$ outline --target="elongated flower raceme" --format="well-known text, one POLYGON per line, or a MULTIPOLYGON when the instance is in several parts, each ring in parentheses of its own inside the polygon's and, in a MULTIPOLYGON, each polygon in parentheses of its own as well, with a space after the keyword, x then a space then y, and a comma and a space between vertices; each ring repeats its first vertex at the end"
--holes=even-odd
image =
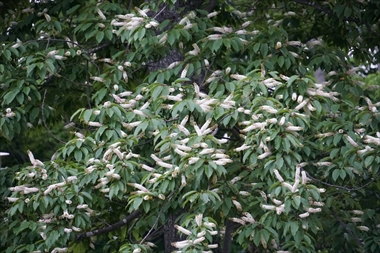
POLYGON ((279 173, 277 169, 272 170, 274 171, 276 177, 279 181, 280 182, 284 182, 284 180, 280 174, 279 173))
POLYGON ((353 213, 356 215, 362 215, 365 213, 363 211, 359 210, 352 210, 352 214, 353 213))
POLYGON ((240 204, 241 203, 235 200, 232 200, 233 203, 238 210, 238 211, 242 211, 242 205, 240 204))
POLYGON ((242 225, 245 225, 246 223, 243 219, 237 218, 233 217, 235 218, 230 218, 230 220, 236 223, 238 223, 242 225))
POLYGON ((268 152, 265 152, 257 157, 257 159, 263 159, 271 155, 272 153, 270 151, 266 151, 268 152))
POLYGON ((302 180, 302 184, 306 184, 308 180, 309 182, 309 179, 308 179, 305 171, 302 171, 301 174, 302 180))
POLYGON ((188 164, 193 164, 197 162, 200 158, 198 157, 190 157, 188 161, 188 164))
POLYGON ((350 220, 355 223, 358 222, 362 222, 362 219, 359 217, 352 217, 350 220))
POLYGON ((127 183, 127 184, 140 190, 147 193, 150 191, 143 186, 139 184, 135 183, 127 183))
POLYGON ((368 232, 370 229, 366 226, 357 226, 358 229, 362 231, 368 232))
POLYGON ((171 243, 172 246, 181 249, 179 248, 183 248, 190 245, 193 242, 190 240, 183 240, 185 241, 180 241, 171 243))
POLYGON ((201 237, 196 239, 193 241, 193 244, 198 244, 205 240, 205 237, 201 237))
POLYGON ((190 131, 188 129, 181 125, 177 125, 178 129, 186 135, 189 136, 190 135, 190 131))
POLYGON ((243 145, 239 147, 234 149, 234 151, 238 152, 243 151, 250 148, 252 146, 245 145, 247 144, 243 144, 243 145))
POLYGON ((346 134, 344 135, 348 142, 355 147, 356 147, 360 146, 348 135, 346 134))
POLYGON ((199 214, 195 216, 195 220, 196 224, 200 227, 202 225, 203 221, 203 214, 199 214))
POLYGON ((155 170, 155 169, 145 164, 141 164, 141 167, 146 170, 151 172, 155 170))
POLYGON ((191 231, 184 228, 178 225, 174 225, 175 228, 182 233, 188 235, 192 235, 192 232, 191 231))
POLYGON ((270 205, 266 205, 262 204, 261 207, 266 210, 275 210, 276 208, 276 206, 270 205))

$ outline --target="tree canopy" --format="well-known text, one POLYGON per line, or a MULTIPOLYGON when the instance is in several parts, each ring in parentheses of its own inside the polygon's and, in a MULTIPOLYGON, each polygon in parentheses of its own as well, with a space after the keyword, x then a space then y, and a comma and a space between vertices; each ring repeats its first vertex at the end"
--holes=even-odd
POLYGON ((3 159, 0 175, 1 212, 0 251, 7 252, 232 252, 240 250, 253 252, 380 252, 380 179, 379 85, 374 77, 368 85, 362 82, 363 76, 376 70, 380 60, 378 46, 380 14, 380 2, 360 0, 309 1, 305 0, 281 1, 190 1, 176 0, 142 1, 25 0, 0 2, 0 150, 12 155, 3 159), (324 81, 314 78, 315 70, 322 71, 324 81))

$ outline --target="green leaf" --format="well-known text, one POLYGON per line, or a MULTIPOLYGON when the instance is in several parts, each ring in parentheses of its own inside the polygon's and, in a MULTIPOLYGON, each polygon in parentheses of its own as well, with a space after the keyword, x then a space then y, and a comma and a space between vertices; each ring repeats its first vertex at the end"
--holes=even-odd
POLYGON ((274 66, 272 62, 268 60, 265 60, 264 62, 264 66, 269 70, 274 70, 274 66))
POLYGON ((256 53, 259 51, 261 44, 259 43, 255 43, 253 47, 253 51, 256 53))
POLYGON ((74 153, 74 156, 77 162, 80 162, 82 160, 83 154, 80 150, 76 150, 74 153))
POLYGON ((346 171, 342 169, 340 169, 339 176, 340 176, 342 180, 344 180, 346 176, 346 171))
POLYGON ((11 52, 8 50, 4 50, 3 53, 4 57, 5 55, 6 60, 11 60, 11 52))
POLYGON ((102 31, 98 31, 96 34, 96 41, 99 43, 103 40, 104 36, 104 32, 102 31))
POLYGON ((295 236, 301 226, 297 223, 299 222, 292 221, 294 222, 289 222, 291 223, 290 226, 291 232, 293 236, 295 236))
POLYGON ((19 92, 20 91, 15 89, 7 93, 6 94, 4 97, 4 99, 2 103, 3 104, 11 104, 9 103, 13 102, 14 99, 19 92))
POLYGON ((334 136, 333 141, 334 146, 337 146, 340 141, 341 140, 343 135, 338 133, 337 132, 334 136))
POLYGON ((87 200, 88 201, 92 201, 93 198, 91 194, 87 192, 83 191, 82 190, 80 194, 84 196, 87 200))
POLYGON ((261 44, 260 51, 261 51, 261 55, 264 57, 266 57, 268 53, 268 44, 261 44))
POLYGON ((216 40, 212 42, 212 45, 211 50, 214 52, 218 51, 222 45, 223 43, 221 39, 220 40, 216 40))
POLYGON ((283 138, 282 141, 282 146, 285 152, 288 153, 289 153, 290 149, 290 143, 288 139, 289 138, 283 138))
POLYGON ((27 76, 28 78, 36 66, 36 64, 30 64, 32 65, 28 65, 27 68, 27 76))
POLYGON ((364 163, 365 167, 368 167, 366 168, 370 167, 370 166, 374 160, 376 158, 373 156, 369 156, 365 158, 364 163))
POLYGON ((301 197, 299 196, 295 196, 294 198, 293 196, 292 202, 292 206, 296 209, 298 209, 300 206, 301 201, 301 197))
POLYGON ((280 169, 283 167, 284 163, 284 159, 281 157, 277 158, 276 156, 276 166, 278 170, 282 170, 280 169))
POLYGON ((58 32, 62 32, 62 29, 61 22, 54 20, 56 21, 53 21, 54 26, 57 30, 58 32))
POLYGON ((208 179, 211 178, 212 174, 213 174, 213 170, 211 166, 209 166, 205 165, 204 170, 205 168, 205 173, 208 179))
POLYGON ((339 152, 341 150, 338 148, 333 149, 330 153, 330 158, 333 159, 334 159, 339 152))
POLYGON ((350 17, 352 13, 352 9, 351 8, 347 6, 344 11, 344 15, 346 18, 350 17))
POLYGON ((138 197, 134 199, 133 202, 133 208, 136 210, 138 210, 139 207, 143 201, 143 198, 139 197, 138 197))
POLYGON ((338 181, 337 180, 340 175, 340 170, 339 169, 335 169, 332 174, 332 177, 334 181, 338 181))
POLYGON ((291 86, 293 82, 299 78, 299 76, 298 75, 295 75, 291 76, 287 82, 289 87, 290 86, 291 86))
POLYGON ((280 67, 282 67, 284 64, 284 60, 285 60, 283 56, 279 56, 277 62, 280 67))
POLYGON ((171 45, 173 45, 175 41, 176 38, 174 32, 170 32, 168 33, 167 42, 171 45))
POLYGON ((68 10, 66 12, 67 15, 70 15, 76 11, 82 6, 78 4, 74 6, 68 10))
POLYGON ((318 114, 322 112, 322 106, 319 101, 315 100, 313 100, 312 103, 314 107, 315 107, 318 114))
POLYGON ((91 117, 93 113, 93 111, 91 110, 85 110, 84 114, 83 115, 83 119, 85 122, 89 122, 91 117))

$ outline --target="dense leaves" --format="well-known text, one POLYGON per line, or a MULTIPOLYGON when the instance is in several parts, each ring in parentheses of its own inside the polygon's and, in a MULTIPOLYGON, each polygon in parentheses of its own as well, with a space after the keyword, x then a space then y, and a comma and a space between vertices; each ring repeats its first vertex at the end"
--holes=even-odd
POLYGON ((16 140, 35 128, 44 128, 50 137, 63 142, 49 161, 39 161, 35 150, 24 151, 28 156, 28 164, 0 170, 2 204, 7 208, 2 213, 1 250, 6 252, 145 252, 221 252, 222 247, 228 251, 230 235, 238 247, 255 252, 376 252, 380 250, 379 205, 379 93, 376 85, 362 85, 357 74, 360 69, 353 62, 368 66, 378 62, 373 33, 378 32, 379 9, 376 2, 352 1, 346 6, 341 0, 318 4, 305 1, 259 1, 255 4, 238 1, 233 4, 211 0, 209 4, 168 1, 141 4, 116 1, 72 1, 21 2, 17 5, 5 5, 7 11, 2 17, 0 77, 0 134, 1 142, 16 140), (317 82, 313 75, 316 69, 324 70, 326 81, 317 82), (61 141, 63 134, 57 135, 57 126, 71 137, 66 141, 61 141), (169 237, 171 228, 177 236, 169 237), (162 238, 170 243, 161 244, 162 238))

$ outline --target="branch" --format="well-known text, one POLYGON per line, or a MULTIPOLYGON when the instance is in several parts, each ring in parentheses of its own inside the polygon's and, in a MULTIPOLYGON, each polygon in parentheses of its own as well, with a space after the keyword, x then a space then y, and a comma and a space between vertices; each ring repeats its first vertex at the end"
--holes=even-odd
POLYGON ((46 129, 51 136, 58 141, 64 144, 65 144, 65 142, 61 140, 52 133, 47 125, 45 117, 44 109, 45 105, 45 101, 47 90, 46 88, 45 90, 42 103, 41 108, 42 117, 43 123, 46 129))
POLYGON ((344 227, 348 234, 350 234, 357 243, 362 247, 364 246, 362 242, 360 240, 353 232, 340 218, 335 211, 331 207, 330 209, 333 215, 343 227, 344 227))
POLYGON ((162 206, 160 210, 154 223, 151 228, 142 240, 141 240, 139 244, 141 245, 151 234, 153 230, 157 224, 159 220, 161 214, 163 210, 164 206, 162 206))
POLYGON ((106 44, 102 44, 96 47, 90 49, 85 53, 90 54, 106 47, 107 47, 112 43, 104 43, 106 44))
POLYGON ((342 189, 348 191, 356 191, 366 187, 367 186, 374 182, 380 175, 380 173, 379 173, 367 183, 357 188, 349 188, 337 185, 330 184, 315 178, 311 176, 310 175, 307 171, 303 170, 306 172, 307 177, 314 181, 318 182, 325 185, 333 187, 342 189))
POLYGON ((140 211, 139 210, 135 210, 129 215, 123 219, 115 223, 103 228, 87 232, 77 235, 75 240, 79 241, 84 239, 90 237, 107 233, 115 230, 123 226, 127 225, 127 223, 136 218, 137 218, 140 213, 140 211))

